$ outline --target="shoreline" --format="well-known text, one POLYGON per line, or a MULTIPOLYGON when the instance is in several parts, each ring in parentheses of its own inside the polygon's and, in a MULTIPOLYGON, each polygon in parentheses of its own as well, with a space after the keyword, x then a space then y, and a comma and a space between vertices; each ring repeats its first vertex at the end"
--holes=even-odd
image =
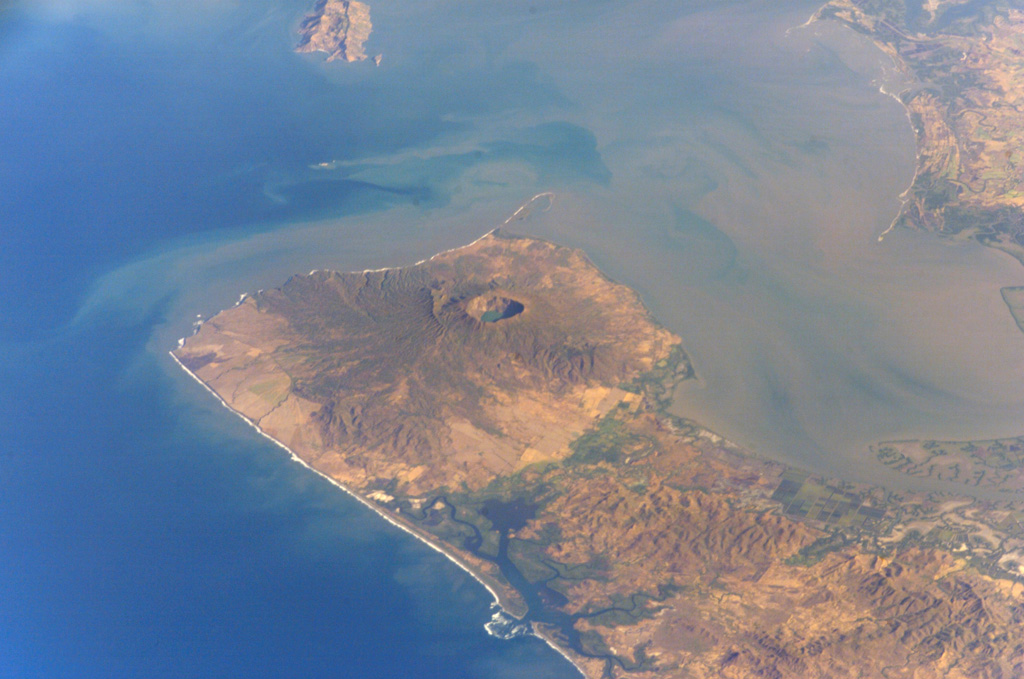
MULTIPOLYGON (((493 599, 492 607, 497 606, 503 613, 521 621, 524 616, 517 616, 510 612, 507 603, 497 591, 498 585, 489 583, 456 555, 446 549, 432 538, 419 531, 414 527, 404 523, 392 516, 337 480, 313 467, 297 455, 289 447, 265 432, 255 423, 243 414, 232 407, 206 383, 187 367, 174 355, 173 351, 169 351, 168 355, 185 373, 198 383, 208 392, 226 409, 243 420, 248 425, 262 436, 275 444, 286 452, 292 460, 325 479, 367 508, 391 525, 405 532, 448 559, 486 589, 493 599)), ((584 677, 589 677, 581 666, 574 661, 567 650, 558 646, 530 623, 531 635, 543 641, 567 660, 584 677)), ((179 347, 185 343, 185 337, 178 340, 179 347)), ((488 629, 485 622, 484 628, 488 635, 494 636, 488 629)), ((492 230, 480 238, 494 232, 492 230)))
MULTIPOLYGON (((881 82, 879 86, 880 93, 893 99, 900 105, 905 114, 909 126, 914 135, 914 145, 915 155, 913 176, 907 188, 897 196, 900 206, 890 225, 878 236, 877 241, 882 242, 887 234, 893 231, 903 216, 907 205, 911 199, 911 194, 916 184, 921 171, 921 147, 919 143, 919 132, 914 124, 912 112, 909 106, 902 98, 903 93, 909 91, 909 87, 897 92, 886 91, 885 83, 881 82)), ((890 57, 895 68, 899 71, 909 72, 908 67, 903 63, 898 54, 885 49, 885 45, 879 41, 869 36, 872 42, 878 50, 890 57)))
MULTIPOLYGON (((405 532, 445 557, 485 588, 492 598, 492 608, 520 622, 525 618, 511 612, 512 606, 499 592, 501 585, 489 582, 486 575, 478 573, 458 556, 444 547, 431 536, 387 512, 334 478, 314 468, 283 443, 265 432, 258 425, 225 401, 217 392, 183 364, 171 350, 167 352, 179 367, 217 400, 226 409, 240 418, 259 434, 287 452, 292 461, 296 462, 325 479, 393 526, 405 532)), ((546 197, 553 201, 556 194, 548 190, 532 196, 521 204, 500 226, 493 227, 469 243, 440 251, 411 265, 415 267, 425 264, 443 255, 470 247, 493 234, 511 222, 533 203, 541 198, 546 197)), ((565 659, 586 679, 591 677, 577 661, 572 650, 561 647, 533 623, 529 622, 530 635, 542 641, 565 659)), ((354 273, 367 274, 408 268, 409 264, 362 270, 354 273)), ((250 297, 251 293, 242 293, 233 306, 237 307, 250 297)), ((323 272, 333 272, 337 270, 319 268, 309 271, 310 276, 323 272)), ((199 318, 193 325, 193 334, 198 331, 205 319, 199 318)), ((483 625, 487 635, 500 637, 489 630, 490 621, 483 625)), ((185 346, 187 337, 177 339, 176 348, 185 346)))
MULTIPOLYGON (((908 105, 904 102, 899 93, 888 92, 885 88, 885 84, 881 82, 878 92, 897 101, 903 109, 911 129, 914 134, 915 160, 914 174, 908 187, 897 195, 900 205, 893 219, 888 227, 877 236, 877 242, 883 242, 886 235, 895 230, 899 221, 903 217, 906 206, 910 199, 910 193, 916 184, 920 171, 920 148, 917 138, 918 132, 913 123, 912 113, 908 105)), ((897 70, 907 70, 897 54, 893 53, 886 49, 884 44, 873 36, 864 34, 880 52, 889 56, 897 70)), ((787 37, 793 31, 809 27, 816 23, 825 20, 820 16, 829 3, 825 2, 802 24, 788 28, 785 33, 787 37)), ((850 30, 854 30, 851 26, 847 25, 850 30)))
POLYGON ((337 480, 312 467, 284 444, 265 432, 246 416, 233 408, 209 386, 183 364, 172 352, 167 352, 176 364, 219 401, 221 405, 240 418, 263 437, 269 440, 288 453, 292 461, 296 462, 325 479, 368 508, 392 525, 412 535, 446 557, 479 582, 491 595, 495 602, 507 615, 512 615, 501 601, 501 597, 493 587, 474 572, 456 556, 450 553, 432 540, 409 526, 399 522, 393 517, 337 480))
MULTIPOLYGON (((363 274, 384 272, 420 266, 446 254, 470 247, 499 230, 511 222, 525 209, 540 197, 549 197, 552 203, 556 194, 550 191, 546 191, 534 195, 519 206, 501 225, 492 228, 469 243, 440 251, 426 258, 421 259, 410 265, 397 265, 357 271, 338 272, 342 273, 356 273, 363 274)), ((331 273, 338 270, 327 268, 316 268, 309 271, 309 276, 322 272, 331 273)), ((235 307, 251 294, 243 292, 235 307)))
POLYGON ((585 670, 570 656, 569 652, 556 644, 545 632, 538 630, 535 626, 531 625, 531 634, 542 641, 560 655, 574 667, 584 678, 589 679, 585 670))

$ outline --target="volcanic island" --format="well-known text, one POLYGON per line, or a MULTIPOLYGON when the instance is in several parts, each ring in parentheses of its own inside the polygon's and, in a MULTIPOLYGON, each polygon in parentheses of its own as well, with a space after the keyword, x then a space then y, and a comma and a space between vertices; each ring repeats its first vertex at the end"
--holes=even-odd
POLYGON ((588 677, 935 677, 1024 676, 1024 506, 942 494, 916 495, 825 479, 757 457, 667 410, 676 386, 695 375, 679 337, 657 324, 634 291, 605 277, 581 251, 494 230, 473 243, 409 267, 349 273, 318 271, 293 277, 278 289, 259 292, 207 320, 172 356, 240 416, 384 517, 445 553, 489 587, 503 610, 502 634, 536 633, 566 655, 588 677))

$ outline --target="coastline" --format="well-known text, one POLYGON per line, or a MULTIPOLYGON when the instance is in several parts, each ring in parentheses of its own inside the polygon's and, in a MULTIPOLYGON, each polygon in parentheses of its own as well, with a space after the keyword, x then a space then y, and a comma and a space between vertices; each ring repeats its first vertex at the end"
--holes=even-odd
MULTIPOLYGON (((263 437, 269 440, 288 453, 291 460, 320 476, 362 504, 388 523, 414 537, 445 557, 461 569, 486 589, 493 599, 492 607, 496 605, 503 613, 521 621, 523 616, 512 614, 509 609, 514 607, 498 591, 499 585, 486 581, 486 576, 476 572, 459 557, 446 549, 431 537, 388 513, 332 477, 314 468, 283 443, 266 433, 255 423, 243 414, 233 408, 205 382, 183 364, 170 350, 167 354, 182 370, 205 389, 226 409, 240 418, 263 437)), ((531 623, 530 627, 532 635, 540 639, 566 659, 584 677, 589 677, 585 670, 571 657, 569 650, 560 647, 531 623)), ((178 339, 178 346, 184 345, 185 339, 178 339)), ((488 634, 492 634, 485 623, 484 627, 488 634)), ((485 236, 493 232, 491 229, 485 236)))
MULTIPOLYGON (((893 231, 904 214, 907 205, 911 198, 911 193, 917 183, 921 170, 921 147, 919 143, 919 131, 914 124, 912 112, 908 104, 903 100, 902 94, 910 89, 908 87, 898 93, 887 91, 884 82, 879 85, 879 92, 884 95, 890 97, 899 103, 905 114, 909 126, 914 134, 915 159, 914 164, 914 173, 910 182, 906 189, 898 195, 900 206, 889 227, 878 236, 877 241, 882 242, 887 234, 893 231)), ((891 59, 895 68, 906 73, 910 72, 897 53, 887 49, 885 44, 871 37, 872 44, 891 59)))
MULTIPOLYGON (((286 445, 261 429, 258 425, 229 404, 205 382, 183 364, 171 350, 168 354, 180 368, 207 391, 225 408, 240 418, 261 435, 287 452, 291 459, 317 474, 365 506, 387 522, 414 537, 444 556, 484 587, 493 598, 492 609, 522 623, 527 610, 518 615, 513 612, 523 608, 509 600, 509 596, 500 594, 504 586, 491 580, 487 575, 477 571, 460 556, 444 546, 432 536, 383 509, 337 480, 313 467, 286 445)), ((351 272, 365 274, 382 272, 424 265, 443 255, 471 247, 515 220, 519 215, 537 200, 545 197, 553 201, 556 194, 548 190, 529 197, 500 225, 489 229, 471 242, 440 251, 411 265, 390 266, 351 272)), ((541 640, 564 658, 586 679, 600 676, 602 669, 596 668, 584 669, 588 659, 583 656, 577 656, 573 650, 559 645, 550 635, 533 623, 529 622, 529 634, 541 640)), ((493 632, 491 628, 493 620, 483 624, 487 634, 500 638, 509 638, 493 632)), ((250 297, 250 293, 242 293, 233 306, 238 306, 250 297)), ((310 271, 307 275, 335 271, 329 268, 318 268, 310 271)), ((194 323, 193 332, 197 332, 205 319, 200 318, 194 323)), ((176 348, 184 347, 187 337, 177 339, 176 348)))
MULTIPOLYGON (((536 194, 525 201, 499 226, 490 229, 472 241, 468 243, 437 252, 429 257, 419 260, 410 265, 396 265, 358 271, 344 272, 348 273, 359 273, 363 274, 384 272, 420 266, 430 262, 438 257, 470 247, 499 230, 511 222, 525 209, 540 197, 548 197, 553 201, 556 193, 548 191, 536 194)), ((330 273, 335 270, 328 268, 316 268, 309 271, 308 275, 312 276, 322 271, 330 273)), ((235 307, 248 297, 250 293, 242 293, 235 307)), ((184 343, 184 337, 178 341, 184 343)))
MULTIPOLYGON (((895 230, 899 221, 903 216, 912 191, 920 173, 920 148, 917 138, 918 132, 913 122, 912 113, 908 105, 903 100, 899 93, 894 93, 886 90, 885 83, 880 83, 879 92, 897 101, 904 110, 908 123, 915 136, 915 168, 913 176, 907 188, 897 195, 900 205, 893 219, 888 227, 877 236, 877 242, 883 242, 886 235, 895 230)), ((878 50, 890 57, 896 70, 908 71, 907 67, 902 62, 897 54, 886 48, 885 44, 869 35, 867 37, 878 50)), ((825 2, 802 24, 788 28, 785 33, 787 37, 791 31, 807 28, 818 22, 823 21, 821 15, 824 9, 829 6, 830 2, 825 2)))
POLYGON ((587 679, 591 678, 580 664, 571 656, 569 651, 561 647, 551 639, 547 633, 539 629, 535 626, 531 626, 532 630, 531 634, 541 640, 568 661, 581 675, 587 679))

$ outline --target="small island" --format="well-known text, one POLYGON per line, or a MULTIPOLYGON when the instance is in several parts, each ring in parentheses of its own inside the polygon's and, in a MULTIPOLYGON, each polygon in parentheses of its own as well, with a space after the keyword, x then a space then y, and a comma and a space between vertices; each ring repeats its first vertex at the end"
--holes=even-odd
POLYGON ((471 244, 408 267, 348 273, 320 271, 294 276, 280 288, 249 295, 204 323, 172 355, 231 409, 315 470, 392 522, 446 554, 486 585, 501 606, 487 629, 498 637, 537 634, 561 651, 588 677, 691 678, 898 676, 957 678, 1024 675, 1024 504, 941 494, 911 494, 823 479, 758 457, 667 411, 676 387, 695 375, 679 337, 657 324, 634 291, 605 277, 580 251, 495 230, 471 244))
MULTIPOLYGON (((372 30, 369 7, 365 4, 354 0, 319 0, 310 12, 302 21, 299 28, 300 40, 294 51, 302 53, 321 51, 327 53, 327 62, 341 59, 350 62, 365 60, 367 55, 363 47, 372 30)), ((379 55, 374 61, 379 65, 379 55)))

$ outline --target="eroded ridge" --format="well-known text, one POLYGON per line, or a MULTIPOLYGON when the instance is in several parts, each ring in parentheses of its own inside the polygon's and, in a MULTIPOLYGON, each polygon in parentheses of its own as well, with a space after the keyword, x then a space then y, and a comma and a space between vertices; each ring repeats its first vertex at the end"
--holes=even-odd
POLYGON ((694 374, 677 336, 655 324, 634 292, 605 278, 580 251, 498 232, 412 267, 355 273, 315 272, 244 300, 208 321, 174 353, 181 363, 233 408, 318 471, 337 481, 392 521, 447 551, 493 589, 507 611, 525 617, 522 625, 497 612, 490 633, 511 637, 532 629, 567 654, 590 678, 905 677, 928 679, 1024 676, 1024 504, 1011 498, 998 503, 940 494, 911 494, 823 479, 758 458, 699 426, 667 413, 674 387, 694 374))
POLYGON ((318 0, 311 11, 302 21, 299 28, 300 40, 295 49, 298 52, 312 52, 321 51, 327 54, 327 61, 342 60, 350 62, 365 60, 367 56, 364 46, 372 31, 369 6, 354 0, 318 0))
POLYGON ((211 318, 176 356, 230 405, 317 467, 360 489, 385 478, 388 486, 413 495, 443 486, 480 488, 495 478, 536 462, 566 458, 571 440, 630 394, 619 388, 667 356, 680 339, 654 324, 634 292, 605 278, 580 252, 541 241, 491 234, 471 245, 408 268, 361 273, 320 272, 291 278, 282 288, 246 298, 237 306, 211 318))

